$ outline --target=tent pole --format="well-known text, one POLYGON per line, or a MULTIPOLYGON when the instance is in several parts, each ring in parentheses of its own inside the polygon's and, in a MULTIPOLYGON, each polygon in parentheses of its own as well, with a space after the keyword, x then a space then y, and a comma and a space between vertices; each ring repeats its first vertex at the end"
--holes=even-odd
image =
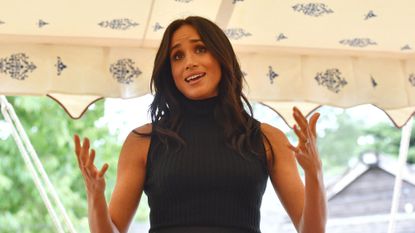
POLYGON ((228 26, 230 20, 233 14, 233 13, 235 6, 235 2, 232 3, 230 0, 222 0, 221 2, 214 22, 223 30, 225 30, 228 26))
POLYGON ((398 164, 395 180, 393 193, 389 224, 388 227, 388 233, 395 233, 396 217, 399 207, 399 201, 401 193, 402 179, 402 175, 403 171, 406 167, 408 153, 412 127, 413 123, 413 118, 412 116, 402 129, 400 146, 398 164))
POLYGON ((43 167, 43 166, 32 144, 18 118, 12 106, 8 103, 6 98, 4 97, 5 101, 9 106, 9 113, 14 121, 16 127, 21 139, 22 139, 28 151, 30 156, 42 178, 46 186, 57 206, 57 207, 63 216, 66 225, 71 233, 77 233, 63 205, 60 200, 52 183, 51 183, 47 174, 43 167))
POLYGON ((41 180, 38 175, 35 168, 32 163, 24 145, 17 131, 9 114, 9 112, 12 107, 7 101, 6 96, 0 96, 0 101, 1 111, 6 121, 11 126, 12 132, 13 137, 26 165, 39 192, 42 199, 45 204, 48 211, 52 218, 54 224, 59 233, 63 233, 64 231, 55 211, 52 204, 48 198, 47 193, 42 184, 41 180))

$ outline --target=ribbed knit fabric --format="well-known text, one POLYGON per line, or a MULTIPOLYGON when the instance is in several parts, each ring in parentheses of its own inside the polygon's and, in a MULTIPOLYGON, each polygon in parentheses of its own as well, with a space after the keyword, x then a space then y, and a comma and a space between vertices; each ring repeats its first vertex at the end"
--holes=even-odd
MULTIPOLYGON (((178 134, 185 140, 186 145, 183 149, 176 153, 169 151, 165 153, 157 136, 152 136, 147 162, 147 174, 144 188, 150 208, 150 232, 156 232, 176 227, 222 227, 230 230, 224 232, 234 232, 230 229, 240 229, 236 232, 251 232, 260 233, 260 207, 268 176, 265 159, 261 159, 256 155, 249 155, 253 159, 247 160, 225 145, 223 131, 214 119, 213 111, 217 103, 217 97, 199 101, 183 100, 184 114, 184 122, 178 134)), ((257 135, 258 141, 261 145, 261 156, 265 156, 261 135, 257 135)))

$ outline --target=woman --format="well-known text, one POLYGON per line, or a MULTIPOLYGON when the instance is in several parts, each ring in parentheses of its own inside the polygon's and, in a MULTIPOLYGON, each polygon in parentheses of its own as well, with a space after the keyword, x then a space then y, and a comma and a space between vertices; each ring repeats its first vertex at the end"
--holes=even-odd
POLYGON ((104 174, 108 168, 107 163, 99 171, 94 165, 95 151, 89 147, 89 141, 86 137, 81 145, 79 137, 75 135, 75 150, 87 190, 89 220, 91 232, 126 232, 138 206, 143 191, 147 193, 150 209, 151 232, 159 233, 188 232, 213 232, 218 233, 259 232, 260 206, 268 175, 279 198, 298 232, 324 232, 326 220, 326 203, 321 164, 316 145, 316 124, 319 114, 314 114, 308 122, 298 109, 294 108, 294 116, 298 126, 293 127, 300 141, 297 146, 291 145, 284 134, 279 130, 265 123, 260 123, 253 118, 251 107, 242 92, 243 76, 231 45, 223 31, 209 20, 199 17, 189 17, 172 22, 166 30, 156 57, 151 83, 155 97, 151 107, 152 124, 147 124, 132 131, 125 140, 119 159, 116 184, 108 207, 104 196, 105 184, 104 174), (297 169, 296 160, 305 172, 305 187, 301 180, 297 169), (244 109, 242 100, 250 111, 249 115, 244 109))

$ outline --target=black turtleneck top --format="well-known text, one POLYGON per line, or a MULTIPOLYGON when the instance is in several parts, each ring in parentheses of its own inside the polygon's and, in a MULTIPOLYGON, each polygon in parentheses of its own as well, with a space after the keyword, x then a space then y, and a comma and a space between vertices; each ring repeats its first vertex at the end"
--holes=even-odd
MULTIPOLYGON (((206 100, 196 101, 186 99, 182 100, 183 118, 183 123, 178 133, 187 144, 179 151, 166 151, 157 136, 152 135, 147 161, 147 171, 144 190, 147 196, 150 209, 150 233, 196 232, 235 233, 260 232, 260 207, 268 176, 266 165, 265 152, 262 142, 262 136, 258 133, 255 137, 261 149, 259 156, 247 153, 251 159, 246 159, 226 145, 223 130, 219 125, 213 114, 219 98, 215 97, 206 100)), ((260 123, 256 121, 258 128, 260 123)))

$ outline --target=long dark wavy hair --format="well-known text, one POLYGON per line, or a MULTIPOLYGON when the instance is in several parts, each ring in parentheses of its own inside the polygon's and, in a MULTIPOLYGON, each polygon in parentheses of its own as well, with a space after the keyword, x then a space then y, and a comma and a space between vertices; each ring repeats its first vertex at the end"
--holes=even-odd
POLYGON ((215 24, 207 19, 196 16, 191 16, 184 19, 179 19, 174 21, 167 27, 156 55, 151 82, 151 90, 154 95, 154 99, 150 107, 151 118, 153 125, 153 134, 159 137, 162 143, 169 148, 172 146, 179 148, 187 143, 177 134, 182 124, 182 111, 179 99, 182 94, 176 87, 172 75, 170 59, 170 46, 172 37, 175 31, 184 25, 189 25, 195 28, 200 36, 206 47, 220 64, 222 76, 218 88, 218 103, 214 112, 215 118, 223 129, 227 145, 243 156, 248 152, 252 152, 258 154, 257 142, 259 127, 253 118, 252 108, 246 97, 242 92, 244 80, 242 72, 231 44, 224 32, 215 24), (249 115, 244 109, 244 104, 249 110, 249 115))

